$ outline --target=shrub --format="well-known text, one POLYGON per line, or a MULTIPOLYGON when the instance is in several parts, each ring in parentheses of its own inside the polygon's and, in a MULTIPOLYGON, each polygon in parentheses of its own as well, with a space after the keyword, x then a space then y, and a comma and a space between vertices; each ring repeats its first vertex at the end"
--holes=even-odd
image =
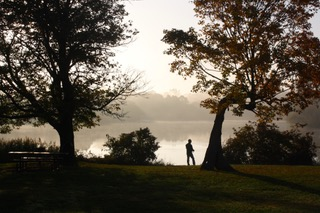
POLYGON ((107 141, 104 145, 110 153, 106 158, 107 158, 109 162, 120 164, 141 165, 145 165, 150 164, 155 161, 157 157, 156 157, 155 153, 158 149, 160 147, 156 141, 156 137, 151 134, 148 128, 141 129, 130 133, 124 133, 119 136, 119 138, 115 138, 107 135, 107 141))
POLYGON ((316 147, 313 141, 312 134, 307 132, 304 136, 298 129, 294 129, 286 131, 279 131, 277 125, 271 124, 257 124, 255 129, 253 125, 247 125, 239 129, 238 131, 234 130, 235 137, 228 139, 223 149, 226 158, 230 163, 239 164, 278 164, 301 165, 310 165, 314 164, 314 159, 316 156, 316 147))

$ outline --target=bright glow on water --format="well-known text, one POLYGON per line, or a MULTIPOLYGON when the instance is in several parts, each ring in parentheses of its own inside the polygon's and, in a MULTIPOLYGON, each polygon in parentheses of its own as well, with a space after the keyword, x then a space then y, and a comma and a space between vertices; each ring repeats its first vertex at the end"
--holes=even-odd
MULTIPOLYGON (((178 165, 187 165, 186 156, 186 150, 185 145, 188 141, 170 141, 162 140, 164 141, 159 141, 160 146, 161 146, 157 151, 156 153, 157 157, 157 161, 161 161, 167 164, 178 165)), ((201 164, 203 160, 207 146, 207 144, 202 142, 198 143, 195 141, 193 141, 194 155, 196 162, 197 166, 201 164)), ((103 146, 104 142, 100 141, 94 141, 86 152, 87 153, 91 153, 97 156, 103 157, 107 152, 103 150, 103 146)))

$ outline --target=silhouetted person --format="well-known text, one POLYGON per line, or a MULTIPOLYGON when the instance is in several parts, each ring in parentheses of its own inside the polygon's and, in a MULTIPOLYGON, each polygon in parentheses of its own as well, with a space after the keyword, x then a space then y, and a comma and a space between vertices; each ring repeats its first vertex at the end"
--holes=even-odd
POLYGON ((190 165, 189 160, 190 157, 192 160, 193 165, 195 165, 195 160, 193 155, 193 151, 194 151, 193 147, 191 143, 192 143, 192 140, 190 139, 188 139, 188 143, 186 144, 187 158, 187 164, 190 165))

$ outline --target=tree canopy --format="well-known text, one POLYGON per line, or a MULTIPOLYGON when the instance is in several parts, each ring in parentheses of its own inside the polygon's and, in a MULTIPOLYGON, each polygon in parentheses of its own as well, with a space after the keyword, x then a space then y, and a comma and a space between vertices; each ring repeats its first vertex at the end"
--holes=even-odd
POLYGON ((320 90, 319 86, 320 78, 320 43, 310 30, 311 26, 309 20, 317 11, 319 7, 319 0, 298 1, 294 0, 270 0, 266 1, 232 0, 194 0, 196 15, 199 19, 200 30, 191 28, 187 31, 177 29, 165 30, 163 40, 169 47, 165 53, 174 56, 175 60, 171 64, 171 71, 176 72, 185 77, 194 76, 198 79, 192 90, 196 92, 206 92, 211 96, 200 104, 209 109, 217 115, 207 152, 203 165, 207 165, 212 170, 224 161, 221 152, 221 131, 225 110, 230 109, 236 115, 242 115, 245 109, 252 111, 263 121, 270 121, 285 115, 293 111, 298 111, 303 109, 320 97, 320 90), (215 157, 217 153, 219 157, 215 157))
POLYGON ((109 115, 122 116, 121 106, 127 97, 136 94, 141 87, 141 78, 140 74, 125 73, 120 70, 120 66, 114 59, 115 54, 114 47, 129 43, 138 31, 132 28, 130 21, 125 22, 124 18, 127 14, 123 5, 120 0, 113 0, 109 1, 99 0, 72 1, 68 0, 54 1, 24 0, 1 0, 0 5, 0 122, 3 131, 8 131, 13 127, 29 123, 39 126, 48 123, 58 132, 60 137, 61 151, 74 155, 74 140, 73 131, 85 127, 95 126, 99 121, 98 111, 109 115))

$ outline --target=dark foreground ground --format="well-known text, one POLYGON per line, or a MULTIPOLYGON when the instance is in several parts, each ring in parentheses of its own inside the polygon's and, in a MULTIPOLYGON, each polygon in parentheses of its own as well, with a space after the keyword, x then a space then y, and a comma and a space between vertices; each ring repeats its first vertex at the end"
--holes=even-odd
POLYGON ((175 166, 121 166, 87 163, 80 163, 78 168, 69 169, 65 168, 59 171, 41 170, 36 170, 17 173, 14 169, 14 164, 0 164, 0 212, 22 212, 26 213, 47 212, 117 212, 122 213, 129 212, 150 213, 159 212, 163 213, 172 212, 181 212, 185 213, 192 212, 279 212, 320 212, 320 166, 233 166, 239 173, 232 173, 200 171, 199 167, 175 166))

